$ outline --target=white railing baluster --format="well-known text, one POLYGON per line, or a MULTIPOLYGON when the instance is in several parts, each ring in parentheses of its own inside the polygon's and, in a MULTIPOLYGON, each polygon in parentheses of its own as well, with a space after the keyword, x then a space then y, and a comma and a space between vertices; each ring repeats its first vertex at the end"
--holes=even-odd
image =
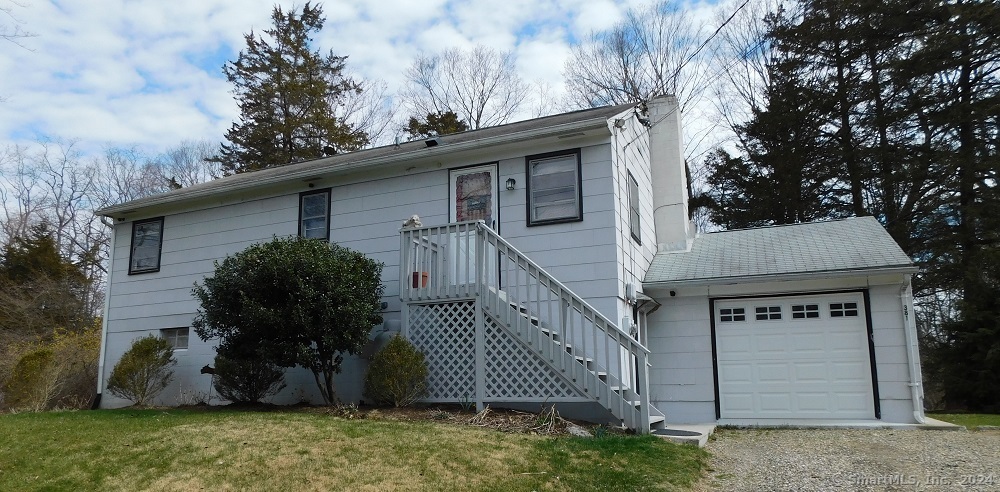
MULTIPOLYGON (((528 346, 588 397, 597 401, 628 425, 641 433, 649 431, 648 349, 529 259, 480 221, 402 230, 400 244, 400 298, 406 305, 402 311, 412 302, 475 297, 480 310, 485 309, 493 319, 507 326, 528 346), (637 396, 639 403, 638 407, 630 402, 637 396), (603 371, 607 374, 603 381, 598 374, 603 371)), ((479 343, 489 343, 480 331, 477 337, 477 360, 483 357, 479 343)), ((481 315, 477 318, 477 330, 483 330, 485 321, 481 315)), ((482 382, 483 368, 477 367, 477 386, 482 382)), ((480 386, 475 393, 480 405, 483 394, 480 386)))

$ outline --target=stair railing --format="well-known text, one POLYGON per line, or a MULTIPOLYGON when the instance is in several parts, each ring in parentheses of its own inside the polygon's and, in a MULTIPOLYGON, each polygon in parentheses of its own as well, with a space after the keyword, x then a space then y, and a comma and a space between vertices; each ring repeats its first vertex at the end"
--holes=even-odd
MULTIPOLYGON (((629 427, 641 432, 649 432, 650 413, 648 377, 649 351, 637 341, 482 222, 478 221, 401 230, 400 297, 403 302, 477 298, 484 310, 509 326, 560 371, 629 427), (558 345, 558 351, 542 348, 553 344, 558 345)), ((480 319, 475 329, 482 331, 480 319)))

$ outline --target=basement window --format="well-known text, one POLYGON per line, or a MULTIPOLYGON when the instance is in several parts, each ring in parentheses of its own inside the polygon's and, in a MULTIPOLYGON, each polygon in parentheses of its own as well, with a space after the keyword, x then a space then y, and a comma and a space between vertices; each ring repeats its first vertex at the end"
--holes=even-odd
POLYGON ((805 319, 820 318, 818 304, 807 304, 805 305, 793 305, 791 308, 793 319, 805 319))
POLYGON ((746 321, 745 308, 725 308, 720 310, 720 322, 737 322, 746 321))
POLYGON ((300 193, 299 224, 299 236, 309 238, 328 240, 330 229, 330 202, 331 198, 330 189, 327 189, 300 193))
POLYGON ((755 316, 756 320, 760 321, 765 320, 780 320, 782 317, 781 310, 781 306, 765 306, 761 307, 755 307, 755 316))
POLYGON ((163 226, 164 222, 163 217, 133 222, 132 227, 129 267, 129 274, 158 272, 160 268, 163 226))
POLYGON ((527 222, 529 226, 582 220, 582 191, 580 150, 572 150, 526 157, 527 195, 527 222))
POLYGON ((189 327, 183 327, 179 328, 160 329, 160 334, 162 338, 168 341, 175 350, 179 350, 188 349, 189 333, 189 327))
POLYGON ((830 303, 830 313, 831 317, 854 317, 858 316, 858 306, 856 302, 850 302, 846 303, 830 303))

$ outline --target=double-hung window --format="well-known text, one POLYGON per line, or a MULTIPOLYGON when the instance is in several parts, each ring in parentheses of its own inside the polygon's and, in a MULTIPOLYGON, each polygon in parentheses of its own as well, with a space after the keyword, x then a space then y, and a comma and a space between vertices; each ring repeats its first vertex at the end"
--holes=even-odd
POLYGON ((328 240, 330 227, 330 189, 313 191, 300 194, 299 223, 299 235, 306 238, 312 238, 328 240))
POLYGON ((527 195, 527 222, 529 226, 553 223, 578 221, 582 220, 582 207, 580 151, 577 149, 526 157, 527 195))
POLYGON ((188 349, 189 335, 189 327, 184 327, 180 328, 160 329, 161 337, 168 341, 172 348, 176 350, 181 350, 188 349))
POLYGON ((132 230, 129 269, 129 274, 158 272, 160 268, 163 226, 164 221, 163 217, 132 222, 132 230))

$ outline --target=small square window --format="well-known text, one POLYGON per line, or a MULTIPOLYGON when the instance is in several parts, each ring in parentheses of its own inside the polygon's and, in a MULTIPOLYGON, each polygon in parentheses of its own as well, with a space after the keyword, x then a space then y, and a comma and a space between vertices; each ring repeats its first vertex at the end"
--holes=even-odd
POLYGON ((158 272, 160 267, 163 227, 164 221, 163 217, 133 222, 130 253, 129 274, 158 272))
POLYGON ((552 223, 578 221, 582 220, 582 200, 580 150, 574 150, 557 153, 526 157, 527 193, 527 222, 529 226, 552 223))
POLYGON ((324 190, 313 191, 300 194, 300 209, 299 236, 307 238, 312 238, 329 240, 330 218, 330 189, 324 190))
POLYGON ((755 307, 755 314, 756 320, 778 320, 782 319, 781 310, 781 306, 765 306, 761 307, 755 307))
POLYGON ((819 309, 818 304, 809 304, 805 305, 792 305, 792 319, 806 319, 819 318, 819 309))
POLYGON ((183 327, 181 328, 177 328, 161 329, 160 332, 162 338, 166 339, 175 350, 179 350, 188 349, 189 331, 189 327, 183 327))
POLYGON ((859 312, 857 302, 849 302, 847 303, 830 303, 830 313, 831 317, 857 317, 859 312))
POLYGON ((726 308, 724 309, 720 309, 720 322, 733 322, 746 321, 745 308, 726 308))

